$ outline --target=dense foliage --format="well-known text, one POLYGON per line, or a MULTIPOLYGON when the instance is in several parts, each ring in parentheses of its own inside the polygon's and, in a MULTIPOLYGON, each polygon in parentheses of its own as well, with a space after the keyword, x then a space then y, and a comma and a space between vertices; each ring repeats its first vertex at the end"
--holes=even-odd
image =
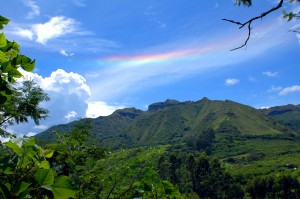
MULTIPOLYGON (((126 109, 116 112, 109 118, 101 118, 97 121, 82 119, 61 131, 53 132, 54 141, 36 143, 34 138, 19 138, 12 136, 9 142, 0 143, 0 198, 8 199, 21 198, 53 198, 57 199, 74 198, 99 198, 116 199, 149 198, 162 199, 237 198, 300 198, 300 187, 298 167, 300 163, 295 157, 299 152, 299 139, 297 134, 259 111, 249 107, 229 101, 211 101, 205 98, 196 103, 188 102, 182 103, 172 100, 151 105, 148 112, 132 109, 126 109), (105 137, 100 141, 93 133, 93 125, 99 125, 105 137), (101 147, 103 141, 110 141, 105 149, 101 147), (118 143, 112 147, 108 147, 113 140, 118 143)), ((34 69, 34 61, 19 53, 18 43, 7 41, 4 33, 0 33, 0 125, 2 130, 0 136, 5 134, 4 127, 11 124, 25 122, 30 118, 36 123, 47 117, 48 110, 39 107, 40 102, 49 100, 47 94, 31 81, 24 81, 21 87, 14 86, 15 79, 22 76, 18 68, 30 71, 34 69)), ((10 21, 0 15, 0 29, 10 21)), ((294 121, 292 127, 297 129, 298 125, 294 116, 288 119, 294 121)), ((235 1, 250 6, 252 1, 235 1)))

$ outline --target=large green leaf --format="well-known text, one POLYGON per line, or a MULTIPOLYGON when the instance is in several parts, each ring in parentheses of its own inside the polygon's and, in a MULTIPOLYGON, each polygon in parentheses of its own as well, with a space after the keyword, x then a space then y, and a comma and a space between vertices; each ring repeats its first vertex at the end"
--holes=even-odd
POLYGON ((36 178, 38 182, 41 186, 51 186, 53 184, 54 180, 54 175, 52 169, 39 169, 36 174, 36 178))
POLYGON ((22 182, 24 181, 20 182, 15 186, 14 190, 13 188, 13 194, 14 192, 17 196, 18 195, 28 189, 28 188, 30 184, 26 182, 22 182))
POLYGON ((5 24, 5 25, 9 23, 9 19, 6 18, 0 15, 0 29, 3 29, 3 24, 5 24))
POLYGON ((8 59, 5 53, 1 50, 0 51, 0 64, 5 63, 3 62, 8 62, 8 59))
POLYGON ((6 148, 7 147, 13 150, 13 152, 17 154, 19 156, 23 155, 22 154, 22 151, 20 147, 19 148, 18 144, 15 143, 10 140, 10 142, 9 140, 6 144, 6 148))
POLYGON ((5 47, 7 45, 7 41, 4 33, 0 33, 0 48, 5 47))
POLYGON ((34 69, 35 65, 35 60, 32 61, 26 64, 23 64, 21 65, 24 70, 28 72, 32 71, 34 69))
POLYGON ((29 72, 33 70, 35 66, 35 60, 32 60, 28 57, 24 55, 18 55, 16 61, 16 65, 21 65, 21 66, 25 71, 29 72))
POLYGON ((50 169, 50 165, 48 161, 46 160, 44 160, 40 162, 36 162, 36 164, 37 164, 39 168, 48 169, 50 169))
POLYGON ((54 184, 52 186, 52 192, 54 196, 54 199, 66 199, 70 197, 72 197, 78 193, 79 191, 72 183, 70 178, 66 176, 59 176, 56 180, 54 184))

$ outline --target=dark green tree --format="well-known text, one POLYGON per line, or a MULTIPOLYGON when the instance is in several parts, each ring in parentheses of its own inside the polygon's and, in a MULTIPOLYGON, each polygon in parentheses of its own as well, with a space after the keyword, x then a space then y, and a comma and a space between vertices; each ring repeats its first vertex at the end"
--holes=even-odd
POLYGON ((5 103, 0 105, 0 127, 4 133, 4 128, 8 125, 12 125, 15 123, 19 123, 28 122, 30 117, 36 124, 39 124, 39 121, 46 118, 48 113, 47 109, 39 107, 40 103, 47 101, 50 99, 46 93, 37 85, 32 81, 24 81, 21 87, 15 88, 16 87, 11 88, 12 93, 10 102, 5 103))

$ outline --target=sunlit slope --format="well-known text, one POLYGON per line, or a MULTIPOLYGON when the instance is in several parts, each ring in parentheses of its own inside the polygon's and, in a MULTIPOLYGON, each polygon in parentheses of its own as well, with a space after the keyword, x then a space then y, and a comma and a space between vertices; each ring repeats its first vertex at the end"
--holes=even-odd
POLYGON ((298 133, 300 133, 300 105, 294 105, 288 104, 290 105, 272 107, 267 109, 262 109, 263 112, 274 119, 274 120, 278 121, 283 124, 287 126, 292 130, 298 133))
MULTIPOLYGON (((164 102, 155 103, 150 105, 148 111, 143 111, 132 108, 123 109, 115 111, 112 115, 105 117, 92 118, 93 128, 92 132, 100 139, 100 145, 116 147, 129 147, 143 145, 153 145, 162 144, 183 143, 193 139, 197 139, 202 132, 208 129, 213 129, 216 134, 232 134, 236 136, 274 136, 291 133, 287 128, 266 115, 261 111, 245 105, 230 101, 211 100, 205 98, 195 102, 188 101, 186 102, 179 102, 175 100, 167 100, 164 102)), ((49 132, 58 128, 67 131, 77 122, 53 127, 42 133, 36 136, 39 138, 49 138, 49 132)))

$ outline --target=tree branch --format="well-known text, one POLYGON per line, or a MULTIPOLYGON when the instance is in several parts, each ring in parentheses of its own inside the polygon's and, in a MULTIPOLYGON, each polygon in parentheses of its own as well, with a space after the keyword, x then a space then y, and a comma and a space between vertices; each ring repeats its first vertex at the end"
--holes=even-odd
POLYGON ((221 20, 226 21, 232 23, 233 23, 239 26, 239 29, 241 29, 245 26, 248 25, 248 35, 244 43, 240 46, 231 50, 232 51, 242 48, 246 46, 250 38, 251 34, 251 28, 252 30, 251 23, 254 21, 258 19, 261 19, 266 16, 272 12, 277 10, 282 7, 282 5, 284 0, 280 0, 277 6, 272 8, 269 10, 263 13, 258 16, 254 17, 243 23, 236 21, 227 19, 223 19, 221 20))

